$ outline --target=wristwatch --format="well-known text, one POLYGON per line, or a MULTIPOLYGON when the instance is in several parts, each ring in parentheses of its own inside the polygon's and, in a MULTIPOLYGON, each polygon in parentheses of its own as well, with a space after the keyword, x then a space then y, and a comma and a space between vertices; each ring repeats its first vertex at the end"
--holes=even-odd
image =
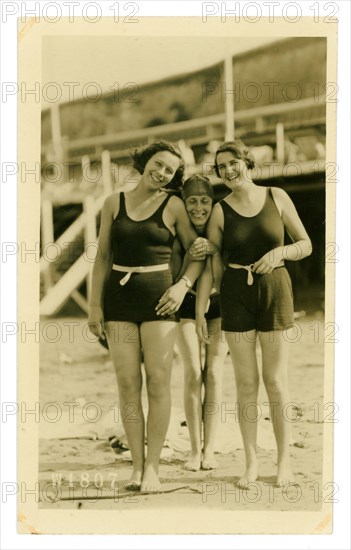
POLYGON ((192 284, 190 280, 186 276, 182 276, 180 280, 184 280, 187 288, 191 289, 192 288, 192 284))

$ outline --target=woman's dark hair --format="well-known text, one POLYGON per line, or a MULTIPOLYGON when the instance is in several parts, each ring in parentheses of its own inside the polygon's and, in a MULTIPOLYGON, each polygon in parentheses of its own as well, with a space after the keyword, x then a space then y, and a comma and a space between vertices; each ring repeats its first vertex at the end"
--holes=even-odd
POLYGON ((212 184, 208 178, 199 174, 194 174, 185 180, 183 184, 181 192, 182 198, 184 201, 188 197, 194 194, 194 195, 199 194, 199 190, 200 190, 209 197, 214 201, 214 193, 212 184))
POLYGON ((134 150, 131 154, 133 162, 133 167, 141 174, 143 174, 146 164, 157 152, 167 151, 180 159, 180 164, 171 181, 164 187, 165 189, 176 190, 180 189, 183 181, 184 171, 184 160, 179 150, 175 146, 168 142, 163 140, 159 140, 140 148, 134 150))
POLYGON ((253 169, 255 166, 255 162, 253 157, 249 151, 247 147, 241 140, 237 139, 237 140, 225 142, 220 145, 215 154, 214 168, 217 176, 220 177, 217 162, 217 155, 224 152, 228 152, 232 153, 235 158, 242 159, 245 163, 248 169, 253 169))

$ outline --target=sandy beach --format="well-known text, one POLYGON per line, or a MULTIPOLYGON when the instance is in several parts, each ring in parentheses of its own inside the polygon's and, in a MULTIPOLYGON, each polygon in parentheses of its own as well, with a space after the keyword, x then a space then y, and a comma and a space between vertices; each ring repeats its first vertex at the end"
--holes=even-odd
POLYGON ((283 489, 275 486, 276 460, 275 443, 267 405, 267 397, 261 385, 258 410, 259 426, 258 444, 260 464, 259 479, 245 491, 237 489, 235 485, 244 466, 244 456, 235 406, 236 396, 233 369, 228 355, 223 372, 223 401, 210 414, 221 414, 221 419, 218 437, 218 469, 210 471, 187 472, 183 465, 190 447, 182 404, 183 373, 180 361, 175 357, 172 378, 172 417, 161 460, 160 473, 164 492, 154 495, 127 492, 124 486, 130 475, 131 464, 121 423, 115 374, 107 351, 87 332, 87 321, 83 318, 61 318, 43 321, 41 327, 40 368, 40 393, 41 413, 39 453, 40 508, 53 509, 147 509, 184 508, 236 510, 257 510, 316 511, 321 509, 323 477, 323 423, 332 413, 324 404, 324 367, 323 342, 321 337, 322 317, 306 317, 296 320, 296 328, 291 345, 289 372, 290 402, 286 408, 286 417, 291 423, 291 458, 297 484, 283 489), (121 442, 120 448, 113 450, 108 439, 116 435, 121 442))

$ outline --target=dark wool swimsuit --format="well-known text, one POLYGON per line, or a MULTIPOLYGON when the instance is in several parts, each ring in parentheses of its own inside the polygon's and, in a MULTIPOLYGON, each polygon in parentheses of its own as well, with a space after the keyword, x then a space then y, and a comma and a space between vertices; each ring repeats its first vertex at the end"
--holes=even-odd
MULTIPOLYGON (((165 264, 169 264, 173 245, 174 237, 163 221, 163 213, 170 197, 168 196, 152 215, 145 220, 135 221, 130 218, 126 211, 124 193, 121 193, 119 211, 112 224, 111 231, 111 242, 113 254, 113 263, 127 267, 154 266, 165 264)), ((128 281, 122 286, 120 282, 126 274, 125 272, 112 270, 105 286, 104 299, 104 321, 127 321, 139 323, 144 321, 179 320, 178 313, 167 316, 157 316, 155 308, 164 292, 174 283, 170 267, 166 270, 136 273, 132 273, 128 281)))
POLYGON ((272 190, 268 188, 264 205, 257 215, 250 217, 240 215, 224 200, 220 201, 224 216, 223 247, 223 257, 226 267, 222 280, 220 294, 222 325, 222 330, 230 332, 244 332, 255 329, 261 331, 284 330, 294 325, 292 287, 290 277, 284 265, 275 268, 271 274, 260 275, 244 269, 230 267, 229 264, 248 266, 256 262, 265 254, 271 250, 284 245, 284 225, 272 195, 272 190))

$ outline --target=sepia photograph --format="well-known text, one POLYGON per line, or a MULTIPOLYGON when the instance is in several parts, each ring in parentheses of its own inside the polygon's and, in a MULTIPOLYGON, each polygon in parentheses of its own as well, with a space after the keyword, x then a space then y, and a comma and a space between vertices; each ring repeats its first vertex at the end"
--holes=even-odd
MULTIPOLYGON (((333 425, 339 408, 333 398, 333 350, 338 328, 334 320, 334 270, 337 253, 334 204, 337 167, 335 159, 336 73, 336 24, 315 26, 310 17, 293 26, 282 19, 272 25, 224 23, 213 17, 206 26, 201 18, 147 18, 134 25, 115 25, 112 18, 104 18, 93 28, 83 21, 19 25, 19 73, 36 97, 34 102, 21 88, 19 161, 36 167, 34 177, 21 179, 20 211, 27 207, 18 232, 39 255, 39 262, 21 262, 19 277, 19 396, 20 406, 19 477, 35 483, 38 497, 30 503, 32 533, 196 534, 241 533, 319 534, 332 532, 332 506, 339 489, 333 478, 333 425), (28 445, 28 460, 20 452, 28 445)), ((18 508, 28 507, 22 497, 18 508)))
POLYGON ((264 44, 252 49, 252 39, 188 38, 42 37, 42 81, 49 99, 57 86, 54 79, 61 72, 63 82, 72 82, 89 50, 91 77, 115 63, 116 75, 127 75, 111 92, 86 78, 84 97, 43 106, 41 125, 41 285, 40 402, 44 412, 40 429, 40 482, 56 484, 39 505, 49 508, 77 506, 107 508, 114 505, 115 493, 137 496, 139 506, 163 506, 163 493, 176 492, 165 499, 183 505, 221 506, 222 492, 231 487, 224 506, 232 509, 266 507, 270 487, 277 487, 271 509, 320 510, 321 502, 315 490, 323 480, 324 356, 320 330, 324 323, 326 111, 325 99, 327 39, 321 38, 255 39, 264 44), (200 320, 208 325, 208 338, 197 334, 195 304, 204 264, 216 270, 214 247, 221 247, 232 279, 214 286, 209 312, 199 312, 200 320), (131 81, 143 65, 149 68, 158 50, 166 58, 178 52, 171 66, 162 64, 165 77, 143 83, 131 81), (208 48, 220 61, 207 67, 195 53, 208 48), (259 398, 258 361, 266 361, 259 398), (199 69, 183 72, 186 52, 191 60, 199 69), (244 266, 240 271, 230 270, 230 263, 244 266), (272 403, 276 403, 276 426, 272 417, 272 403), (235 485, 241 498, 230 498, 235 485), (309 62, 312 52, 316 61, 313 72, 309 62), (274 285, 270 288, 260 284, 265 279, 274 285), (90 502, 99 493, 106 499, 90 502), (246 298, 235 303, 235 293, 246 298), (78 492, 72 501, 68 489, 78 492), (218 202, 223 210, 211 210, 218 202), (266 499, 260 496, 265 483, 266 499), (241 199, 239 189, 248 188, 241 199), (292 386, 288 397, 288 377, 292 386))

